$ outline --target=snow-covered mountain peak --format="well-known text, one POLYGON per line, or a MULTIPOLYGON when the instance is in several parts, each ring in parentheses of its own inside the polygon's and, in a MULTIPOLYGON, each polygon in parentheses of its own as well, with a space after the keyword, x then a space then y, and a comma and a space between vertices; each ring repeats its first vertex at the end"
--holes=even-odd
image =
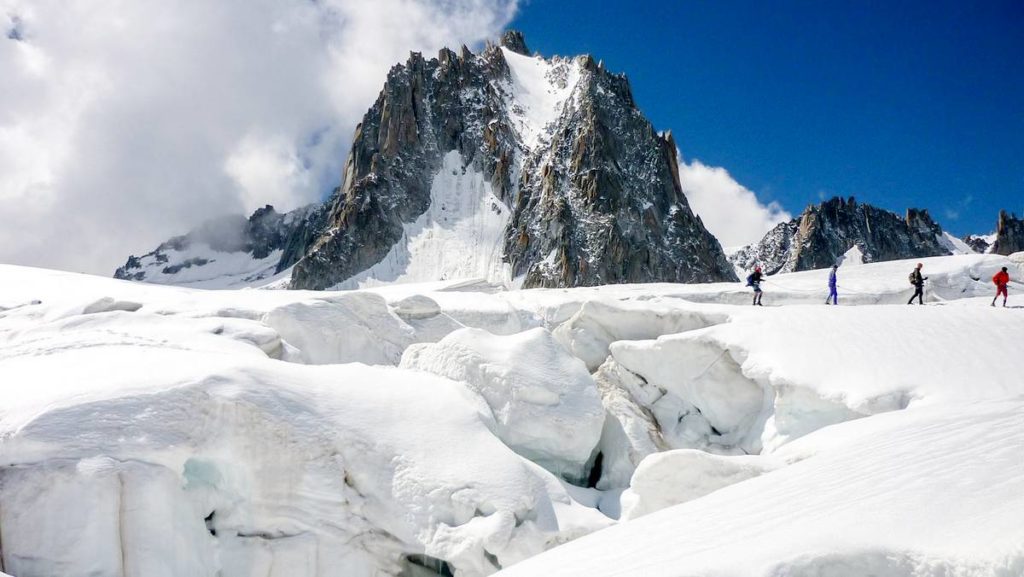
MULTIPOLYGON (((735 278, 717 242, 690 211, 675 174, 675 151, 636 107, 626 77, 609 73, 589 56, 570 58, 530 56, 521 35, 509 33, 499 46, 489 45, 481 54, 444 50, 433 60, 414 53, 406 63, 393 68, 376 103, 365 115, 352 146, 343 185, 329 202, 331 209, 322 231, 292 272, 292 287, 317 289, 338 286, 373 269, 408 241, 409 226, 431 211, 434 200, 452 193, 435 189, 436 182, 455 182, 442 177, 450 154, 456 150, 467 173, 479 174, 509 216, 501 233, 501 260, 524 286, 572 286, 624 282, 720 280, 735 278)), ((443 270, 421 265, 413 259, 387 275, 408 282, 445 279, 443 270)), ((469 243, 477 253, 464 255, 468 261, 492 262, 490 243, 469 243)), ((473 186, 462 189, 471 195, 480 188, 473 186)))
MULTIPOLYGON (((290 269, 290 288, 316 289, 388 282, 450 281, 455 274, 494 279, 518 279, 517 285, 559 287, 629 282, 706 282, 736 278, 719 244, 691 211, 679 183, 675 146, 670 137, 657 132, 637 107, 625 75, 610 73, 590 56, 544 58, 531 55, 521 34, 511 31, 479 53, 442 49, 434 59, 417 52, 390 70, 379 95, 356 130, 341 183, 328 200, 290 232, 273 272, 290 269), (436 203, 459 208, 457 216, 436 203)), ((123 278, 146 280, 155 276, 131 274, 123 278)), ((262 271, 274 263, 251 263, 262 271)))

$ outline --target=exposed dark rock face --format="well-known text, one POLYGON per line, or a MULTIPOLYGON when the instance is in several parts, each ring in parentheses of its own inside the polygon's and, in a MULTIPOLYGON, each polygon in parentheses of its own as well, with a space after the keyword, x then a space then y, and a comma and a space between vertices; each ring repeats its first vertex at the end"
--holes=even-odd
POLYGON ((985 237, 978 235, 968 235, 962 239, 975 253, 987 253, 991 245, 985 237))
POLYGON ((943 241, 942 228, 931 219, 926 210, 909 209, 904 218, 888 211, 864 204, 859 204, 853 199, 834 198, 818 205, 810 205, 799 218, 778 225, 757 244, 746 247, 731 257, 733 264, 748 270, 758 263, 769 274, 826 268, 839 261, 851 249, 857 246, 865 262, 873 262, 947 255, 952 254, 943 241))
POLYGON ((1011 214, 1004 211, 1000 211, 997 227, 996 238, 992 246, 991 252, 995 254, 1008 255, 1017 252, 1024 251, 1024 219, 1017 218, 1015 214, 1011 214))
POLYGON ((529 56, 530 54, 523 35, 520 31, 514 30, 509 30, 504 33, 501 40, 501 46, 519 54, 529 56))
POLYGON ((508 32, 499 46, 490 46, 480 54, 442 50, 435 60, 413 53, 405 64, 393 68, 379 97, 358 128, 345 169, 344 183, 330 201, 325 229, 293 270, 292 288, 330 288, 375 264, 403 237, 403 226, 428 210, 432 180, 447 152, 457 149, 466 164, 487 177, 495 193, 512 211, 503 252, 513 275, 523 279, 523 287, 555 287, 653 281, 698 282, 735 279, 720 246, 691 211, 681 191, 672 136, 659 136, 636 107, 626 77, 610 73, 589 57, 549 60, 543 86, 532 86, 527 90, 567 91, 568 96, 546 126, 527 126, 531 103, 521 99, 508 60, 528 53, 521 33, 508 32))

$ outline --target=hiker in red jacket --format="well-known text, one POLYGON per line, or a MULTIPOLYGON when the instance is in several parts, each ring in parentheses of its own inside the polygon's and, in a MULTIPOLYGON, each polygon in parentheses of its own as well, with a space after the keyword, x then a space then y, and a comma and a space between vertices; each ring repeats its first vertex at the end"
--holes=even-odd
POLYGON ((1008 284, 1010 280, 1007 267, 1002 267, 1001 271, 997 272, 992 278, 993 282, 997 287, 997 292, 991 304, 994 308, 998 296, 1002 295, 1004 299, 1003 303, 1003 307, 1007 307, 1008 289, 1008 284))

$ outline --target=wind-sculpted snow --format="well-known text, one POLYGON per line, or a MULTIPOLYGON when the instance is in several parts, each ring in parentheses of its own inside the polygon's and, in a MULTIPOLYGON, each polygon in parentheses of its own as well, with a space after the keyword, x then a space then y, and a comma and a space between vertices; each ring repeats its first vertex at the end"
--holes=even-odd
POLYGON ((1019 331, 1020 317, 1004 311, 961 307, 912 308, 904 306, 871 309, 802 307, 765 309, 758 314, 735 315, 730 322, 701 330, 661 337, 653 341, 619 341, 610 347, 615 362, 643 378, 643 389, 633 396, 653 412, 669 445, 686 449, 696 433, 706 443, 753 452, 773 448, 827 425, 906 407, 913 403, 949 402, 1009 396, 1019 391, 1022 383, 1014 370, 992 371, 1004 363, 1007 352, 1001 337, 1019 331), (965 338, 963 333, 948 327, 984 326, 987 335, 965 338), (951 351, 955 351, 956 362, 950 362, 951 351))
POLYGON ((587 478, 585 468, 599 440, 604 419, 604 411, 595 383, 581 362, 567 353, 545 329, 538 328, 510 336, 496 336, 480 329, 464 329, 454 332, 435 344, 414 345, 407 349, 400 366, 430 372, 466 383, 469 389, 480 395, 490 408, 494 418, 496 435, 514 450, 560 475, 578 482, 587 478))
POLYGON ((1016 282, 1024 272, 1024 254, 924 258, 927 306, 907 307, 907 274, 916 260, 839 268, 840 307, 823 307, 827 270, 775 275, 764 286, 767 307, 751 307, 741 283, 705 285, 656 284, 506 291, 485 282, 454 281, 386 286, 358 292, 202 291, 0 265, 0 570, 19 577, 64 575, 198 577, 374 577, 440 574, 579 575, 882 575, 887 577, 1020 576, 1024 567, 1024 460, 1024 394, 1016 335, 1024 334, 1020 284, 1011 284, 1010 308, 990 308, 992 272, 1005 265, 1016 282))
POLYGON ((185 319, 118 312, 66 319, 6 337, 0 364, 4 431, 0 499, 4 567, 20 577, 62 574, 122 575, 356 575, 399 574, 405 554, 423 554, 443 560, 464 575, 484 575, 542 550, 550 541, 571 538, 605 524, 602 514, 577 504, 558 480, 505 447, 490 431, 494 421, 486 405, 456 382, 420 373, 355 365, 309 367, 270 360, 259 345, 211 329, 217 318, 185 319))
POLYGON ((302 362, 313 364, 360 362, 368 364, 397 364, 404 349, 414 340, 414 330, 389 309, 383 297, 369 293, 341 293, 336 296, 305 302, 297 302, 272 309, 263 321, 299 350, 302 362))
POLYGON ((633 304, 625 303, 605 303, 601 301, 590 301, 583 304, 573 317, 560 324, 554 332, 555 337, 576 356, 585 361, 591 371, 596 370, 608 356, 610 343, 621 340, 634 340, 684 332, 724 322, 728 316, 723 314, 707 313, 680 309, 654 303, 633 304))
MULTIPOLYGON (((779 469, 581 539, 501 572, 502 577, 553 575, 561 577, 594 577, 640 575, 647 577, 766 577, 817 575, 847 577, 874 575, 889 577, 1014 577, 1024 573, 1024 534, 1019 521, 1024 513, 1024 461, 1020 457, 1024 431, 1020 418, 1024 407, 1019 392, 1016 398, 913 408, 829 427, 790 444, 773 456, 791 463, 779 469)), ((965 384, 965 388, 986 378, 981 376, 965 384)))
POLYGON ((634 474, 629 487, 622 495, 622 520, 635 519, 662 509, 699 498, 730 485, 767 473, 779 465, 768 458, 754 455, 732 456, 715 455, 702 451, 684 449, 664 452, 652 455, 643 461, 634 474))

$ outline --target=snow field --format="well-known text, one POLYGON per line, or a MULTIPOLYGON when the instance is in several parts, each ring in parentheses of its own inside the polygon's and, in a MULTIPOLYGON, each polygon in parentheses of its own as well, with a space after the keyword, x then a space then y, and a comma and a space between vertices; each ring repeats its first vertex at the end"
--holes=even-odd
MULTIPOLYGON (((1001 266, 1021 266, 1024 258, 978 255, 924 260, 926 276, 949 292, 933 295, 932 306, 730 306, 750 294, 737 285, 625 285, 562 290, 498 291, 485 281, 394 285, 361 292, 206 291, 141 284, 0 265, 0 562, 10 575, 307 576, 489 575, 502 568, 511 575, 1022 575, 1024 475, 1024 386, 1015 362, 1024 316, 1016 309, 991 309, 991 274, 1001 266)), ((859 287, 888 302, 900 302, 911 262, 840 268, 840 286, 859 287)), ((813 303, 801 292, 826 283, 827 270, 768 277, 787 289, 765 295, 783 303, 813 303)))
POLYGON ((290 272, 274 273, 284 251, 274 251, 262 259, 254 259, 250 253, 240 251, 236 252, 223 252, 212 249, 207 245, 197 241, 182 250, 168 249, 162 254, 169 260, 159 261, 153 256, 140 257, 141 270, 133 269, 129 273, 145 272, 146 282, 206 289, 239 289, 251 286, 262 286, 278 280, 283 276, 290 276, 290 272))

